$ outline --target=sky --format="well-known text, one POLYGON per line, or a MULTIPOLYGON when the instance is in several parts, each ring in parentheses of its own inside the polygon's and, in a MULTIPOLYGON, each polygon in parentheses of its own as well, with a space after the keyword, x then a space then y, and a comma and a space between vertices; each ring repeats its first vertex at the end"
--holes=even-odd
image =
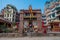
POLYGON ((15 6, 18 10, 18 11, 22 9, 28 9, 30 4, 32 7, 32 9, 41 9, 42 13, 44 12, 44 5, 46 1, 47 0, 0 0, 0 12, 2 8, 3 10, 4 6, 5 8, 7 4, 10 4, 15 6))

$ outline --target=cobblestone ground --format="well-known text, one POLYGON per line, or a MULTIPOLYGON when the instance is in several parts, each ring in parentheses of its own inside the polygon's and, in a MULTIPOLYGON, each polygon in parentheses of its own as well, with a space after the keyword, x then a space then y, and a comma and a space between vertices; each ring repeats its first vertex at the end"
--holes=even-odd
POLYGON ((24 37, 12 38, 8 38, 4 37, 6 38, 0 38, 0 40, 60 40, 60 37, 24 37))

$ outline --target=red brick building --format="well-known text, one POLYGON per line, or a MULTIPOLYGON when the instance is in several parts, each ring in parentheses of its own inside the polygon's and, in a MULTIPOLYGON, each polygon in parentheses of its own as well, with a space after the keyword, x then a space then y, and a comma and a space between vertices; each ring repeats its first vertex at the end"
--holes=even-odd
POLYGON ((23 9, 23 10, 20 10, 20 25, 19 25, 19 32, 22 33, 22 30, 24 30, 24 28, 30 28, 30 24, 32 24, 32 26, 31 26, 34 29, 35 32, 35 29, 37 29, 37 31, 39 31, 39 33, 42 27, 42 15, 41 15, 41 10, 40 9, 32 9, 32 7, 30 5, 28 10, 25 10, 23 9), (34 29, 34 28, 36 28, 34 29))

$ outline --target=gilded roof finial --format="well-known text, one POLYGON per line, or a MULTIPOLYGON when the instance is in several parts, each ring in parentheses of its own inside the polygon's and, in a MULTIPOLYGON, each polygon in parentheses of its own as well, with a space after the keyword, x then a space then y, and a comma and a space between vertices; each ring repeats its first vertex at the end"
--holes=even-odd
POLYGON ((32 13, 32 6, 30 4, 29 8, 29 12, 32 13))
POLYGON ((29 9, 30 14, 31 12, 30 17, 30 21, 33 15, 32 8, 32 7, 30 4, 29 9))
POLYGON ((30 10, 32 10, 32 6, 30 4, 29 9, 30 10))

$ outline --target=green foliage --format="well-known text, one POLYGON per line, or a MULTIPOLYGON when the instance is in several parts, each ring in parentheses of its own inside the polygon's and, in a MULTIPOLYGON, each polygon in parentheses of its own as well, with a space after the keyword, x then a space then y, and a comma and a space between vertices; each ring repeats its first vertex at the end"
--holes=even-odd
POLYGON ((0 29, 3 33, 7 33, 12 31, 8 29, 6 25, 0 25, 0 29))
POLYGON ((4 30, 8 29, 4 26, 6 25, 0 25, 0 30, 4 32, 6 31, 4 30))
POLYGON ((17 23, 13 23, 13 26, 17 25, 15 24, 17 23))

